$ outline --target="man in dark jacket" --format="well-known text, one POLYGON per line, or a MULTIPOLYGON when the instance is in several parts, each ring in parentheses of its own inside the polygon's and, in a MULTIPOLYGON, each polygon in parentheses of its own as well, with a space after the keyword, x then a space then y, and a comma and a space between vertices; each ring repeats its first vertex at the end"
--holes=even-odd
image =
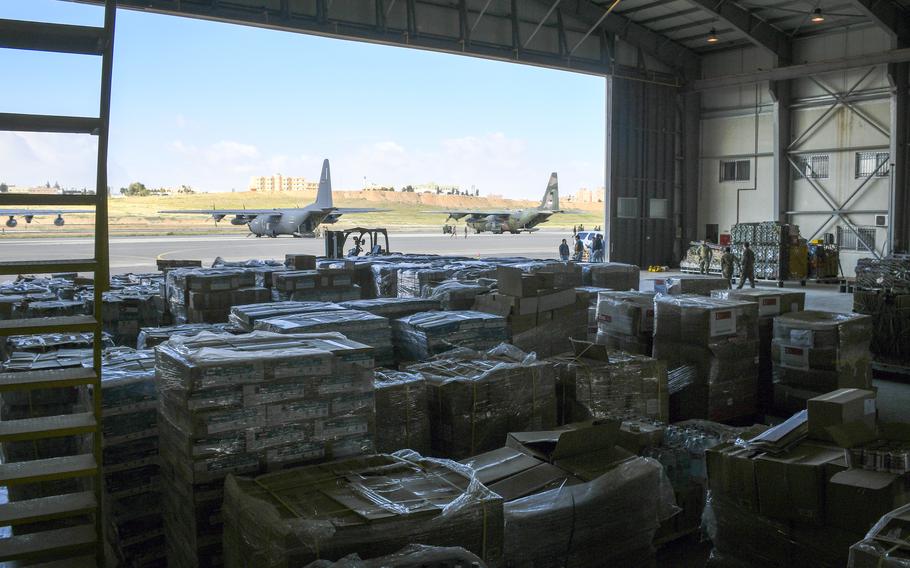
POLYGON ((740 263, 741 267, 740 281, 737 288, 742 289, 745 283, 746 279, 749 279, 751 288, 755 288, 755 277, 754 273, 755 257, 754 253, 750 247, 750 243, 744 243, 744 249, 740 263))
POLYGON ((562 239, 562 241, 558 248, 559 256, 562 261, 569 261, 570 250, 568 245, 566 239, 562 239))

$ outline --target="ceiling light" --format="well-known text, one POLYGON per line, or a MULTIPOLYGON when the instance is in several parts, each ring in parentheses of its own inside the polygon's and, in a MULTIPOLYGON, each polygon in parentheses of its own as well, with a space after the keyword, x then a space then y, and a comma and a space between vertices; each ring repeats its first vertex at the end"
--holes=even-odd
POLYGON ((821 23, 825 21, 825 17, 822 13, 821 8, 816 8, 813 12, 810 21, 813 23, 821 23))
POLYGON ((712 28, 709 33, 707 37, 707 42, 712 44, 716 43, 720 40, 719 39, 714 28, 712 28))

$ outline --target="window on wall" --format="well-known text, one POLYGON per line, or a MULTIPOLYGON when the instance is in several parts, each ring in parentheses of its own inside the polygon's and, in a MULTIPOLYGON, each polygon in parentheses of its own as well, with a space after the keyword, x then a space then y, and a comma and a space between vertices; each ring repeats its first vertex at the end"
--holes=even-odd
POLYGON ((730 181, 748 181, 750 177, 751 162, 748 160, 737 160, 733 161, 720 161, 720 176, 719 178, 721 182, 730 181))
POLYGON ((837 226, 837 244, 841 250, 867 252, 876 250, 876 232, 875 228, 867 227, 857 227, 855 232, 848 227, 837 226))
POLYGON ((664 219, 668 217, 668 200, 666 199, 650 198, 648 204, 648 217, 654 219, 664 219))
POLYGON ((865 178, 873 174, 878 177, 887 177, 890 169, 887 163, 889 159, 889 152, 857 152, 855 160, 855 178, 865 178))
POLYGON ((829 155, 825 154, 818 154, 814 155, 804 155, 796 157, 795 161, 796 165, 795 179, 811 178, 814 179, 827 179, 829 176, 829 155))
POLYGON ((632 197, 621 197, 617 199, 617 218, 635 218, 639 217, 639 202, 638 198, 632 197))

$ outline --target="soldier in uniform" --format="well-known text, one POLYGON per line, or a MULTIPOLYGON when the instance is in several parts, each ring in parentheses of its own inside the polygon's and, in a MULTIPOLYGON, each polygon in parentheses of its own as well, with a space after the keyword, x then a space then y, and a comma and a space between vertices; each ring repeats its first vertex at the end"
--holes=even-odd
POLYGON ((725 247, 724 252, 720 260, 722 275, 727 282, 727 288, 732 289, 732 281, 736 259, 732 252, 730 247, 725 247))
POLYGON ((750 243, 744 243, 744 249, 741 261, 741 271, 738 289, 742 289, 747 279, 749 279, 751 288, 755 288, 755 277, 754 273, 755 255, 750 247, 750 243))
POLYGON ((706 239, 698 249, 698 254, 700 270, 700 274, 708 274, 713 255, 713 251, 709 245, 711 241, 706 239))

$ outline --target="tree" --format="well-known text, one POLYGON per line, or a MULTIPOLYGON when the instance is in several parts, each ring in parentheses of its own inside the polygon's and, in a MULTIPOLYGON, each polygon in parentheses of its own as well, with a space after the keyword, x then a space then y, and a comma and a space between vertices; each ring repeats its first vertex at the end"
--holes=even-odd
POLYGON ((195 194, 195 192, 191 186, 185 185, 181 185, 177 192, 179 194, 195 194))
POLYGON ((140 182, 133 182, 126 188, 119 188, 122 195, 130 197, 135 197, 146 196, 150 195, 150 191, 146 187, 145 185, 140 182))
POLYGON ((4 182, 0 182, 0 193, 7 193, 8 191, 8 185, 4 182))

